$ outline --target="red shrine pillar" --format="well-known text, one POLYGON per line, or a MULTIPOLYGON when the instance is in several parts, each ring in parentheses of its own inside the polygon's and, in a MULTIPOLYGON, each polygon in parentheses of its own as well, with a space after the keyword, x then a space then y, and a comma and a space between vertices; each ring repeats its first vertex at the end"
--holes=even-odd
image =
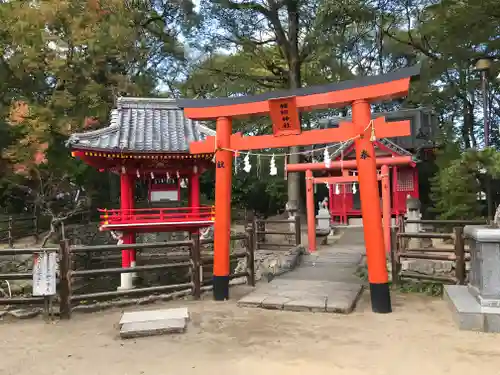
POLYGON ((372 135, 371 118, 370 104, 365 100, 356 100, 352 105, 352 116, 353 122, 360 135, 355 140, 355 146, 361 206, 362 210, 363 224, 369 280, 372 311, 379 313, 387 313, 392 312, 385 251, 377 173, 376 157, 373 143, 370 139, 372 135))
POLYGON ((224 117, 218 117, 216 123, 216 150, 215 154, 216 158, 216 176, 215 197, 216 207, 214 229, 214 255, 213 278, 213 295, 215 300, 220 301, 229 299, 230 247, 231 211, 232 169, 232 153, 229 149, 231 144, 230 142, 232 131, 232 122, 230 118, 224 117))
POLYGON ((381 167, 381 174, 382 194, 383 216, 384 241, 387 255, 391 253, 391 237, 390 232, 392 216, 391 211, 390 183, 389 168, 386 164, 381 167))
POLYGON ((194 165, 192 173, 190 176, 189 185, 189 205, 192 209, 192 213, 195 214, 199 212, 200 202, 200 176, 198 172, 198 167, 194 165))
MULTIPOLYGON (((120 176, 120 208, 122 211, 122 220, 130 220, 131 210, 134 206, 134 177, 123 172, 120 176)), ((122 250, 122 268, 127 268, 135 266, 135 250, 131 249, 122 250)), ((133 288, 133 277, 132 273, 121 273, 121 281, 119 289, 129 289, 133 288)), ((135 243, 135 232, 124 231, 122 236, 123 244, 131 244, 135 243)))

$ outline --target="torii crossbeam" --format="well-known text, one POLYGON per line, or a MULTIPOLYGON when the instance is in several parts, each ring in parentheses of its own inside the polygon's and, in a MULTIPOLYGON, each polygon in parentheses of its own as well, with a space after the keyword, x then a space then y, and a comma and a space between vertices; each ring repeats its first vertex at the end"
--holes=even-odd
MULTIPOLYGON (((204 100, 177 100, 178 105, 184 109, 186 117, 195 120, 216 120, 216 137, 210 137, 203 141, 190 143, 190 153, 197 154, 215 151, 216 158, 215 219, 215 235, 213 291, 215 300, 224 300, 229 298, 229 272, 231 205, 232 156, 237 151, 339 142, 355 139, 356 156, 362 202, 378 200, 377 174, 374 147, 370 139, 374 133, 380 138, 410 135, 410 125, 408 120, 389 124, 382 118, 371 120, 370 103, 401 97, 407 95, 411 78, 419 76, 420 66, 414 66, 385 75, 370 77, 328 85, 310 87, 294 90, 268 93, 250 97, 221 98, 204 100), (343 107, 347 105, 352 105, 352 123, 344 122, 337 128, 302 131, 298 113, 320 108, 343 107), (244 137, 240 134, 232 134, 232 118, 244 117, 269 113, 273 123, 273 135, 253 136, 244 137)), ((387 313, 392 311, 386 266, 380 207, 375 208, 362 206, 367 256, 369 260, 369 277, 373 312, 387 313), (383 265, 385 272, 376 272, 383 265)))

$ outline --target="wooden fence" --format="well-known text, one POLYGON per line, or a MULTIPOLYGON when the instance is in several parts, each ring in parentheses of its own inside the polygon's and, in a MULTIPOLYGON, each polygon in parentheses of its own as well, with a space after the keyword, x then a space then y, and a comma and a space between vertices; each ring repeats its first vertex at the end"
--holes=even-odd
POLYGON ((10 216, 6 219, 0 220, 0 242, 7 242, 10 248, 13 246, 15 241, 21 238, 30 236, 34 236, 35 241, 38 242, 39 236, 39 228, 38 217, 34 216, 26 217, 20 217, 10 216))
MULTIPOLYGON (((10 249, 0 250, 0 256, 33 255, 42 251, 49 252, 57 252, 59 256, 59 275, 57 296, 55 298, 59 304, 59 314, 62 319, 69 319, 74 305, 83 301, 109 299, 120 297, 129 296, 154 294, 169 291, 190 291, 193 297, 197 299, 201 297, 202 287, 212 285, 212 279, 202 279, 203 267, 213 264, 213 255, 207 256, 202 256, 201 250, 204 245, 213 244, 213 240, 201 240, 198 235, 193 235, 191 241, 184 241, 120 245, 86 246, 69 246, 68 240, 60 241, 60 247, 24 249, 10 249), (143 287, 139 287, 128 290, 115 290, 91 293, 75 294, 72 282, 79 277, 98 277, 128 273, 175 269, 184 268, 188 270, 189 279, 184 282, 175 284, 143 287), (189 251, 167 253, 166 260, 161 264, 137 266, 124 269, 120 267, 114 268, 73 270, 73 255, 94 252, 118 252, 128 249, 144 250, 149 249, 169 249, 187 247, 189 251)), ((231 274, 230 279, 245 277, 248 285, 255 286, 254 251, 254 238, 252 228, 247 228, 245 233, 232 236, 230 240, 245 240, 245 250, 230 254, 231 259, 247 258, 247 271, 231 274)), ((0 298, 0 305, 13 305, 20 304, 37 305, 46 303, 45 297, 24 296, 26 297, 0 298)), ((0 274, 0 281, 19 280, 32 280, 32 272, 0 274)))
POLYGON ((391 233, 391 239, 392 243, 391 250, 392 280, 395 285, 400 284, 402 279, 414 279, 440 282, 454 284, 465 284, 466 278, 466 261, 470 260, 470 255, 465 247, 464 232, 464 225, 485 225, 487 221, 457 220, 400 220, 398 224, 398 228, 392 228, 391 233), (427 275, 409 271, 401 271, 401 259, 424 259, 438 261, 454 261, 455 276, 431 275, 427 275), (413 238, 420 239, 438 239, 451 241, 453 247, 447 248, 432 247, 409 248, 409 240, 413 238), (433 226, 433 232, 414 232, 416 233, 405 232, 404 227, 405 223, 411 224, 428 225, 433 226), (446 228, 453 227, 452 232, 443 232, 441 229, 446 228))
POLYGON ((258 250, 263 246, 277 248, 285 248, 288 250, 290 247, 290 243, 274 243, 267 241, 266 235, 284 235, 286 239, 293 236, 293 243, 295 247, 301 244, 301 227, 300 216, 296 215, 293 220, 270 220, 254 218, 251 224, 252 230, 255 235, 255 249, 258 250), (293 224, 294 231, 284 231, 266 230, 266 224, 293 224))

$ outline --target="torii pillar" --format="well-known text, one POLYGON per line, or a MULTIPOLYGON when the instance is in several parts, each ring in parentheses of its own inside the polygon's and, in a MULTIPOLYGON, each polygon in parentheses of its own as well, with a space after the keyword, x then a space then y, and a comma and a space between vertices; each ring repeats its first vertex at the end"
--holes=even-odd
POLYGON ((190 152, 194 154, 216 152, 216 190, 213 294, 216 301, 229 299, 229 255, 231 211, 232 154, 241 151, 342 142, 354 139, 356 150, 365 233, 372 306, 374 312, 387 313, 392 311, 386 266, 378 188, 374 146, 370 139, 373 134, 380 138, 404 136, 411 134, 409 121, 386 123, 384 118, 371 119, 370 102, 385 100, 406 95, 409 89, 410 78, 419 74, 420 67, 416 66, 382 76, 365 78, 341 83, 261 95, 253 97, 221 98, 204 100, 178 100, 177 103, 184 111, 186 117, 195 120, 216 120, 216 136, 190 144, 190 152), (316 108, 341 107, 352 104, 353 114, 353 123, 343 122, 336 128, 311 130, 302 132, 299 117, 299 111, 307 111, 316 108), (252 136, 244 137, 240 133, 232 134, 231 118, 270 114, 273 125, 273 135, 252 136))

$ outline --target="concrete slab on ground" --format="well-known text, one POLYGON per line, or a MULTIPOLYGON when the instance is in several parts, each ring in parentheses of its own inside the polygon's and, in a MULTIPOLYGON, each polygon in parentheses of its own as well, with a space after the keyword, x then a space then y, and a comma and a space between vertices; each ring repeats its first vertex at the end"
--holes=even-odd
POLYGON ((496 307, 487 307, 481 306, 477 300, 469 291, 468 286, 454 285, 449 285, 444 287, 444 296, 452 310, 454 319, 460 330, 476 331, 481 332, 500 332, 500 308, 496 307))
POLYGON ((174 309, 150 310, 144 311, 140 311, 124 312, 119 323, 120 325, 128 323, 150 321, 164 320, 173 319, 183 319, 188 320, 189 318, 188 308, 172 308, 174 309))
POLYGON ((168 320, 162 320, 138 322, 127 323, 123 324, 120 330, 120 337, 124 339, 153 336, 165 334, 180 333, 185 332, 187 324, 186 320, 182 319, 170 319, 168 320))
POLYGON ((302 311, 323 312, 348 313, 352 312, 361 293, 363 288, 361 284, 329 281, 311 280, 275 279, 271 283, 263 285, 238 301, 238 306, 249 307, 259 307, 263 308, 293 311, 302 311))
POLYGON ((132 338, 173 333, 181 333, 186 330, 189 314, 187 308, 177 308, 173 309, 153 310, 128 312, 123 313, 119 323, 120 327, 120 338, 132 338))

